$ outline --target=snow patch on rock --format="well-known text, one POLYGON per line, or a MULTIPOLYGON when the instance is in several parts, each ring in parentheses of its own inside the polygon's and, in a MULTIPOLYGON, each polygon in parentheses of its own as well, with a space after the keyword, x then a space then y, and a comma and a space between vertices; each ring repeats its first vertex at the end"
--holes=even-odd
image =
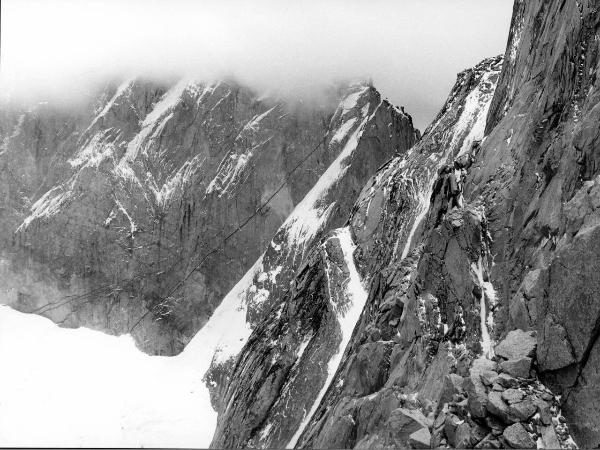
POLYGON ((349 301, 342 305, 331 304, 336 315, 342 336, 337 352, 328 363, 326 381, 317 396, 309 412, 304 418, 286 448, 294 448, 303 432, 315 413, 330 385, 338 369, 355 327, 360 317, 368 296, 355 264, 353 255, 356 247, 352 239, 349 227, 336 230, 332 239, 338 238, 344 257, 344 261, 349 273, 349 279, 344 291, 349 301))
MULTIPOLYGON (((263 270, 262 255, 225 297, 208 322, 196 335, 185 348, 181 355, 192 355, 202 352, 206 347, 210 353, 210 357, 217 364, 224 363, 238 354, 246 343, 252 331, 250 324, 246 320, 248 291, 254 286, 254 277, 263 270)), ((208 370, 208 363, 203 371, 208 370)))
MULTIPOLYGON (((305 245, 322 229, 335 205, 335 201, 328 203, 324 200, 327 194, 344 175, 349 167, 348 160, 357 148, 361 137, 366 125, 372 116, 368 116, 369 102, 361 112, 362 120, 348 136, 349 130, 343 130, 344 135, 348 135, 345 145, 337 157, 304 198, 296 207, 282 226, 287 230, 288 243, 290 248, 296 248, 304 250, 305 245)), ((354 107, 359 98, 368 88, 359 92, 351 94, 343 101, 339 109, 345 110, 350 104, 354 107)), ((345 128, 348 122, 346 122, 339 128, 345 128)), ((338 135, 339 130, 333 136, 338 135)))

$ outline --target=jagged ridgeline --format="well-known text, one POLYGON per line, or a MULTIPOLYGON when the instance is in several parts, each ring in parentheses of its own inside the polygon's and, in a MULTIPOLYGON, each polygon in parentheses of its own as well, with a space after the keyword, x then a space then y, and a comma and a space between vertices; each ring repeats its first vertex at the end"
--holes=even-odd
POLYGON ((210 85, 185 81, 167 87, 136 79, 113 87, 89 105, 67 112, 42 105, 27 111, 3 111, 1 166, 4 300, 21 310, 43 314, 66 326, 84 325, 117 334, 131 332, 141 348, 152 353, 177 354, 198 330, 179 360, 197 365, 218 416, 211 447, 302 448, 567 448, 600 446, 600 180, 599 1, 516 0, 505 56, 490 58, 459 74, 448 100, 421 138, 409 115, 387 103, 373 87, 359 84, 332 90, 322 105, 288 105, 227 81, 210 85))
POLYGON ((141 349, 156 354, 176 354, 205 323, 225 295, 258 258, 279 227, 301 202, 312 210, 312 223, 301 222, 310 219, 297 209, 296 229, 308 240, 328 223, 344 222, 363 184, 395 152, 406 151, 418 139, 410 117, 383 100, 374 88, 360 84, 332 89, 320 104, 291 104, 257 94, 230 81, 207 85, 187 80, 165 86, 134 78, 106 90, 101 96, 78 110, 62 110, 43 103, 27 111, 7 110, 3 124, 3 149, 0 158, 3 193, 2 255, 7 286, 3 301, 24 312, 38 312, 67 327, 85 326, 115 334, 132 333, 141 349), (316 197, 332 186, 345 193, 327 201, 316 197))
MULTIPOLYGON (((600 408, 599 281, 598 141, 600 132, 597 82, 599 6, 598 2, 516 1, 506 55, 485 61, 460 75, 443 109, 416 146, 386 163, 364 187, 346 223, 303 250, 301 262, 263 259, 234 294, 252 311, 260 297, 258 321, 243 348, 224 344, 207 375, 219 417, 212 447, 284 447, 333 448, 404 447, 551 448, 600 445, 600 408), (464 180, 463 206, 450 210, 444 187, 444 167, 469 154, 474 158, 464 180), (293 266, 293 276, 280 285, 274 274, 284 273, 293 266)), ((294 254, 298 239, 290 240, 284 226, 264 255, 294 254)))

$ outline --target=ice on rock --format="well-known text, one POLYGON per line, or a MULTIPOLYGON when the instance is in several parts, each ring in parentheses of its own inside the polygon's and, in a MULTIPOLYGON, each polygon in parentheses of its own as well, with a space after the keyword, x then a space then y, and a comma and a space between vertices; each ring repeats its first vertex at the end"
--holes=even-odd
POLYGON ((296 432, 288 444, 286 448, 294 448, 309 422, 320 404, 334 377, 342 360, 343 355, 350 340, 355 327, 359 319, 367 299, 367 295, 361 279, 354 262, 354 256, 355 245, 352 240, 350 231, 348 227, 337 230, 333 238, 339 239, 340 244, 344 257, 345 264, 349 272, 349 279, 345 289, 345 293, 349 302, 341 308, 337 305, 332 305, 337 317, 338 322, 342 334, 342 338, 337 351, 331 358, 327 366, 327 377, 323 386, 317 395, 309 412, 305 415, 296 432))

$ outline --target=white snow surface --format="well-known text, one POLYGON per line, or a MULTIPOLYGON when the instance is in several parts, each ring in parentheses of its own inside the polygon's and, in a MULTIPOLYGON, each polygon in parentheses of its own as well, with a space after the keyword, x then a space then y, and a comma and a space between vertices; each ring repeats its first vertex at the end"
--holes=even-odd
POLYGON ((277 105, 271 108, 265 112, 256 116, 244 126, 243 130, 245 131, 250 129, 255 130, 256 130, 260 122, 268 115, 279 106, 277 105))
POLYGON ((225 361, 239 352, 251 334, 251 328, 246 322, 245 292, 251 287, 254 275, 262 269, 262 256, 224 299, 209 321, 196 335, 180 355, 173 357, 150 356, 138 350, 129 334, 117 337, 83 328, 75 329, 60 328, 48 319, 32 314, 23 314, 0 304, 0 355, 4 368, 0 376, 0 446, 58 447, 120 447, 205 448, 209 446, 216 426, 217 413, 212 409, 208 390, 202 380, 214 357, 225 361))
POLYGON ((99 132, 93 136, 90 140, 82 149, 78 151, 75 157, 68 160, 68 163, 74 168, 84 165, 92 167, 98 167, 105 159, 114 155, 114 146, 110 143, 105 142, 104 140, 106 136, 111 129, 109 129, 99 132))
POLYGON ((341 111, 342 117, 349 111, 353 109, 357 104, 360 98, 369 90, 369 86, 360 86, 361 89, 347 96, 340 104, 338 108, 342 110, 341 111))
POLYGON ((0 354, 4 365, 0 377, 0 442, 2 446, 105 447, 207 447, 210 443, 216 423, 216 413, 212 410, 208 392, 202 381, 203 372, 210 360, 206 358, 206 353, 173 357, 150 356, 139 351, 130 336, 115 337, 87 329, 65 329, 40 316, 21 313, 0 305, 0 354))
POLYGON ((490 71, 482 76, 478 86, 466 97, 463 111, 458 121, 454 127, 453 138, 450 146, 453 152, 458 144, 458 140, 464 137, 462 145, 456 155, 457 157, 469 152, 474 141, 483 139, 487 122, 487 117, 495 89, 491 89, 487 91, 482 90, 484 86, 492 83, 491 78, 497 73, 490 71), (465 137, 467 129, 468 132, 465 137))
POLYGON ((356 247, 352 240, 349 228, 345 227, 337 230, 333 238, 337 237, 339 239, 345 262, 349 272, 349 278, 348 283, 345 288, 348 302, 341 307, 336 304, 331 304, 336 313, 342 336, 337 352, 328 363, 326 381, 317 396, 309 412, 304 418, 286 448, 294 448, 309 422, 316 411, 329 387, 338 369, 347 346, 367 300, 367 294, 357 270, 354 262, 353 255, 356 247))
POLYGON ((352 128, 356 122, 358 118, 353 117, 344 122, 337 130, 333 137, 331 139, 330 143, 338 143, 343 141, 343 140, 352 128))
POLYGON ((225 297, 208 322, 196 335, 183 351, 182 355, 192 355, 203 352, 206 347, 210 347, 210 359, 214 359, 216 363, 224 363, 239 353, 251 335, 252 329, 246 320, 247 305, 246 301, 249 291, 254 287, 253 280, 256 275, 263 271, 262 254, 255 263, 225 297), (209 346, 206 341, 208 337, 210 344, 209 346))
POLYGON ((117 89, 113 96, 106 104, 90 125, 83 134, 85 135, 100 119, 104 117, 120 98, 124 96, 131 88, 135 80, 133 77, 124 81, 117 89))
MULTIPOLYGON (((379 108, 379 104, 374 110, 372 114, 368 115, 369 104, 361 111, 362 121, 347 138, 346 142, 342 150, 313 187, 296 207, 281 227, 287 229, 288 243, 290 248, 305 246, 321 229, 326 222, 335 205, 335 199, 328 203, 324 200, 327 194, 344 175, 349 167, 348 160, 356 149, 366 125, 379 108)), ((339 108, 349 108, 356 103, 367 88, 365 90, 348 96, 339 108)), ((333 137, 341 133, 348 136, 348 122, 344 122, 333 137)), ((356 124, 352 121, 351 126, 356 124)))
POLYGON ((488 322, 486 300, 486 291, 490 289, 487 287, 485 282, 484 284, 482 259, 480 257, 477 262, 472 264, 472 269, 476 274, 481 291, 480 302, 480 315, 481 337, 481 344, 484 356, 489 359, 493 358, 494 354, 493 346, 494 346, 488 330, 488 322))
POLYGON ((135 160, 139 152, 144 150, 145 146, 151 136, 158 136, 166 124, 173 116, 173 109, 180 103, 182 95, 188 87, 193 84, 191 80, 187 79, 182 79, 169 90, 154 106, 151 112, 145 118, 141 125, 142 127, 140 131, 128 145, 126 152, 121 162, 121 164, 135 160))
MULTIPOLYGON (((401 256, 403 260, 408 254, 411 247, 411 242, 418 227, 428 213, 430 205, 430 199, 437 174, 441 167, 451 161, 452 155, 461 156, 469 152, 474 141, 483 141, 488 112, 495 89, 485 90, 485 86, 492 83, 491 79, 495 72, 485 73, 477 86, 466 98, 463 110, 457 122, 453 126, 451 132, 452 140, 441 155, 432 154, 428 158, 436 164, 425 170, 421 177, 423 185, 418 194, 418 200, 417 215, 412 225, 406 240, 401 256)), ((414 168, 405 175, 412 179, 416 170, 422 170, 414 168)), ((430 133, 434 132, 440 123, 441 119, 431 127, 430 133)), ((411 159, 412 152, 408 151, 407 160, 411 159)), ((396 170, 402 169, 404 165, 400 165, 396 170)))
POLYGON ((429 211, 430 202, 430 198, 432 193, 433 188, 433 184, 429 182, 428 188, 425 192, 421 191, 418 198, 419 202, 418 210, 419 212, 413 223, 406 240, 403 251, 401 255, 401 260, 405 259, 408 255, 414 235, 417 229, 429 211))

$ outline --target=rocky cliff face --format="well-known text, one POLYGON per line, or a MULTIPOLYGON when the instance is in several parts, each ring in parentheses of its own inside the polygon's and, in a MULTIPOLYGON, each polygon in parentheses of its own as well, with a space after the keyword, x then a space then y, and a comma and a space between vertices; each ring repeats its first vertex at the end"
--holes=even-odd
POLYGON ((2 269, 11 303, 22 309, 39 311, 66 325, 84 324, 118 333, 130 331, 148 351, 175 353, 200 326, 199 338, 185 351, 213 358, 204 378, 219 416, 212 447, 409 448, 571 448, 600 446, 600 346, 599 260, 600 188, 598 147, 600 114, 598 84, 600 5, 597 1, 516 0, 506 55, 488 59, 460 74, 442 110, 419 141, 408 116, 387 103, 368 85, 332 94, 338 107, 290 107, 227 82, 211 85, 183 82, 169 87, 138 81, 125 83, 82 111, 65 113, 40 109, 3 116, 2 180, 5 251, 2 269), (450 196, 457 177, 462 178, 463 196, 450 196), (228 237, 215 254, 214 243, 228 237), (259 206, 270 198, 268 209, 259 206))
POLYGON ((599 446, 598 394, 598 238, 598 83, 597 79, 599 3, 557 1, 516 1, 507 51, 503 58, 490 59, 461 74, 445 106, 416 146, 385 164, 364 188, 344 226, 330 232, 306 249, 287 290, 274 292, 266 284, 270 307, 230 366, 208 372, 220 418, 212 446, 343 448, 388 447, 566 448, 599 446), (444 166, 470 154, 473 160, 465 175, 463 201, 457 208, 449 209, 444 166))
MULTIPOLYGON (((390 377, 396 364, 404 366, 401 360, 414 360, 416 351, 425 360, 429 355, 426 342, 411 348, 419 325, 414 298, 411 315, 403 310, 410 302, 406 297, 414 294, 414 270, 419 258, 409 254, 412 242, 422 233, 419 226, 429 211, 429 202, 438 169, 449 159, 470 149, 473 141, 482 137, 488 110, 500 72, 501 59, 495 57, 461 74, 444 108, 422 140, 408 152, 389 161, 364 188, 345 227, 334 230, 314 245, 298 268, 289 290, 277 292, 270 311, 252 334, 233 366, 230 381, 226 380, 217 405, 220 409, 219 423, 213 443, 215 447, 248 446, 273 447, 301 445, 324 447, 350 447, 370 444, 362 439, 373 431, 360 426, 355 417, 362 404, 378 393, 399 394, 410 386, 392 387, 396 377, 411 376, 413 390, 423 373, 410 370, 390 377), (396 362, 390 363, 392 353, 396 362)), ((479 280, 475 276, 447 302, 451 305, 464 300, 466 313, 453 313, 443 319, 451 333, 470 335, 469 342, 479 350, 480 297, 463 298, 479 280), (463 317, 467 320, 466 332, 463 317)), ((484 233, 481 214, 474 213, 474 223, 465 239, 474 248, 453 256, 459 261, 466 258, 455 278, 484 270, 484 233)), ((452 233, 446 232, 434 245, 443 250, 452 233)), ((440 269, 431 260, 422 271, 432 274, 440 269)), ((425 370, 427 360, 419 364, 425 370)))
POLYGON ((495 264, 490 277, 501 294, 496 321, 500 333, 514 328, 537 331, 537 365, 541 378, 560 395, 564 411, 577 442, 586 448, 600 445, 600 424, 594 411, 598 410, 598 306, 596 299, 598 280, 595 268, 598 258, 595 235, 597 215, 593 200, 598 173, 598 54, 598 29, 600 19, 598 2, 516 2, 505 66, 488 120, 488 135, 480 157, 482 169, 471 174, 468 191, 471 198, 483 197, 494 242, 491 248, 495 264))
POLYGON ((346 217, 360 187, 386 158, 411 146, 417 137, 409 116, 382 102, 376 90, 362 84, 332 91, 321 105, 292 105, 259 95, 230 81, 209 85, 184 80, 168 86, 140 80, 129 80, 103 94, 97 101, 76 111, 61 112, 42 104, 30 111, 7 112, 3 127, 2 174, 3 198, 3 278, 6 282, 5 301, 21 310, 43 314, 66 326, 86 326, 118 334, 131 332, 143 349, 152 353, 176 354, 206 321, 225 294, 257 258, 282 223, 327 170, 337 172, 323 183, 336 183, 348 191, 343 200, 332 204, 323 220, 339 221, 346 217), (341 164, 360 142, 362 158, 352 169, 341 164))

